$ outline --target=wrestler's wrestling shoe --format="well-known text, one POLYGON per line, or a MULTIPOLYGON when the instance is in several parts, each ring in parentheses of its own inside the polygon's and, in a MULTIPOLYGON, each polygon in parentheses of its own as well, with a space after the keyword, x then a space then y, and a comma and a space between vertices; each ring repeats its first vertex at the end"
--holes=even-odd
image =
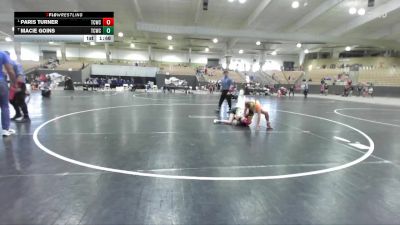
POLYGON ((228 114, 233 113, 233 115, 236 111, 238 107, 235 107, 227 111, 228 114))
POLYGON ((269 131, 273 130, 273 129, 270 124, 270 122, 268 122, 267 125, 267 131, 269 131))

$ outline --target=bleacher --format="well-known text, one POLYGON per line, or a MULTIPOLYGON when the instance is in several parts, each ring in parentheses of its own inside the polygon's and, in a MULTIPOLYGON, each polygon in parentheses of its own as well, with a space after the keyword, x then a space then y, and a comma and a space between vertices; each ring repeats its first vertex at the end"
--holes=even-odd
POLYGON ((211 81, 217 81, 222 79, 223 77, 223 71, 215 69, 208 69, 207 74, 207 76, 205 73, 204 77, 208 82, 211 81))
MULTIPOLYGON (((67 70, 71 68, 74 71, 83 69, 82 68, 82 62, 80 61, 67 61, 63 63, 61 63, 55 68, 58 70, 67 70)), ((86 66, 86 63, 85 64, 86 66)))
POLYGON ((254 78, 254 82, 264 84, 293 84, 302 76, 304 72, 302 71, 284 71, 272 70, 270 71, 258 71, 253 74, 254 78))
POLYGON ((304 72, 302 71, 282 71, 283 74, 288 82, 288 84, 293 84, 302 76, 304 72))
POLYGON ((278 70, 272 70, 270 71, 265 71, 266 74, 273 79, 276 83, 281 84, 287 84, 288 82, 288 81, 283 72, 278 70))
MULTIPOLYGON (((358 82, 365 83, 372 83, 378 86, 400 86, 400 71, 396 69, 392 68, 383 68, 381 69, 369 69, 367 70, 363 69, 359 69, 358 82)), ((305 77, 307 80, 311 79, 310 84, 320 84, 321 79, 328 77, 330 77, 334 80, 337 79, 338 75, 343 73, 343 69, 316 69, 314 70, 308 71, 305 77)))
POLYGON ((259 71, 258 71, 254 73, 253 76, 253 81, 257 83, 264 84, 268 84, 269 82, 269 81, 266 76, 266 75, 262 73, 259 71))
POLYGON ((256 82, 264 85, 265 84, 274 84, 278 83, 277 81, 272 79, 271 75, 270 75, 265 72, 261 71, 258 71, 254 73, 254 81, 256 82))
POLYGON ((234 80, 237 83, 243 83, 245 82, 245 78, 239 73, 234 71, 230 71, 229 74, 230 78, 234 80))
POLYGON ((396 69, 392 68, 387 68, 385 69, 380 69, 364 70, 360 70, 359 75, 358 81, 362 83, 372 83, 377 86, 400 86, 400 71, 396 69))
MULTIPOLYGON (((63 70, 69 70, 76 71, 81 70, 83 65, 83 61, 77 60, 70 60, 63 62, 61 60, 52 59, 48 60, 45 60, 37 64, 40 64, 40 68, 44 69, 63 70)), ((90 64, 87 62, 85 62, 85 67, 90 64)))
POLYGON ((21 64, 25 72, 30 70, 33 69, 34 69, 40 66, 40 63, 36 61, 22 61, 21 64))
POLYGON ((102 62, 104 66, 105 65, 128 65, 130 66, 138 64, 137 65, 137 66, 144 67, 151 66, 146 63, 141 63, 125 60, 113 60, 110 62, 102 62))
POLYGON ((400 70, 398 69, 400 64, 400 58, 396 57, 353 57, 355 58, 337 59, 317 59, 306 61, 303 68, 315 68, 305 74, 307 79, 312 78, 312 83, 319 84, 321 79, 325 77, 329 77, 336 79, 338 74, 342 74, 345 70, 349 71, 348 65, 349 66, 356 64, 361 65, 358 73, 358 77, 354 82, 368 83, 372 83, 378 86, 400 86, 400 70), (323 69, 324 67, 328 68, 332 66, 340 69, 323 69), (342 66, 342 69, 338 68, 342 66))
POLYGON ((305 77, 307 80, 311 79, 310 84, 320 84, 320 83, 323 78, 330 77, 333 79, 336 79, 339 74, 343 73, 344 72, 340 69, 315 69, 307 72, 305 77))
MULTIPOLYGON (((212 76, 204 75, 204 76, 207 81, 217 81, 222 79, 223 77, 223 70, 213 69, 208 69, 208 74, 212 74, 212 76)), ((239 83, 243 83, 245 82, 245 78, 242 75, 235 71, 229 71, 229 76, 234 82, 239 83)))
POLYGON ((161 67, 160 70, 161 71, 165 73, 169 73, 171 75, 183 75, 194 76, 196 75, 196 71, 194 68, 187 66, 169 66, 167 67, 161 67))

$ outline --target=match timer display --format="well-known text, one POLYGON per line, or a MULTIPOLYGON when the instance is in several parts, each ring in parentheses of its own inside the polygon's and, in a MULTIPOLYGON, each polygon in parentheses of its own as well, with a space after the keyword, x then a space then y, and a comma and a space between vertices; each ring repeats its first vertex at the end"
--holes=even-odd
POLYGON ((17 41, 53 41, 76 42, 114 42, 114 12, 14 12, 14 39, 17 41))

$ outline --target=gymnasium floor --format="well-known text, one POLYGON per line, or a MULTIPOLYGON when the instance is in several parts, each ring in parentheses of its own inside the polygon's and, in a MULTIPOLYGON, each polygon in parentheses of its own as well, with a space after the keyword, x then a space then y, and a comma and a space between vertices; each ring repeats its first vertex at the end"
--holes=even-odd
POLYGON ((37 94, 30 99, 31 124, 13 124, 19 135, 9 138, 3 138, 0 147, 0 224, 400 224, 400 143, 399 139, 400 124, 399 107, 382 106, 317 98, 304 99, 300 96, 293 98, 260 97, 261 101, 270 112, 273 131, 260 130, 212 124, 219 95, 154 94, 110 93, 55 91, 50 99, 43 99, 37 94))

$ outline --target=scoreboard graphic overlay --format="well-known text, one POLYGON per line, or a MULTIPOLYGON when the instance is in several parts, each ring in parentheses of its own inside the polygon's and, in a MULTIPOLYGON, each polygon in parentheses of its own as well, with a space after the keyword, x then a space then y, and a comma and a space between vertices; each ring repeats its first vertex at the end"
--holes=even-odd
POLYGON ((86 42, 114 42, 114 12, 14 12, 14 40, 19 41, 33 41, 86 42))

